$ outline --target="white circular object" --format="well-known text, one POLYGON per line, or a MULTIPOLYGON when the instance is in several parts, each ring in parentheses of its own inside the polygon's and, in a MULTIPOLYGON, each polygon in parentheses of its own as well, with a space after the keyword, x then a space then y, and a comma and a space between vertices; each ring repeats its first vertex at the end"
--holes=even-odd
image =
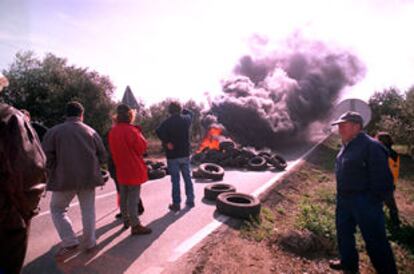
POLYGON ((331 122, 332 121, 338 120, 341 115, 348 111, 355 111, 361 114, 364 123, 364 127, 370 122, 372 113, 370 108, 368 104, 365 102, 359 99, 347 99, 340 102, 340 103, 336 105, 332 112, 331 118, 331 122))

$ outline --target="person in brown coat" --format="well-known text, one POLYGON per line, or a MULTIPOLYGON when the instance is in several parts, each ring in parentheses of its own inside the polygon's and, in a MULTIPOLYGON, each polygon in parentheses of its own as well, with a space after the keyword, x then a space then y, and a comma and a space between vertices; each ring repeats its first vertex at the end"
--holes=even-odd
MULTIPOLYGON (((0 103, 0 221, 0 273, 20 273, 24 260, 26 254, 30 224, 32 217, 38 213, 38 204, 45 187, 46 175, 46 158, 41 147, 40 142, 34 130, 30 125, 23 113, 9 105, 0 103)), ((7 79, 0 73, 0 92, 8 83, 7 79)))

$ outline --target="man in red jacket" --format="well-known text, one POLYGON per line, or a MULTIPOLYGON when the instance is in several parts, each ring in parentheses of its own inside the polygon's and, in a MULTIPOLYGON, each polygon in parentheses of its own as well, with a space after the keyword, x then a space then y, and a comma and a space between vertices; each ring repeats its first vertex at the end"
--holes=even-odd
POLYGON ((117 107, 116 125, 110 131, 108 137, 109 147, 116 170, 116 177, 120 187, 121 211, 125 229, 131 226, 131 235, 150 234, 152 230, 142 225, 138 219, 137 210, 137 205, 140 195, 141 184, 148 180, 147 172, 147 168, 143 159, 143 155, 147 147, 147 142, 139 129, 131 124, 135 117, 135 112, 126 105, 122 104, 117 107))

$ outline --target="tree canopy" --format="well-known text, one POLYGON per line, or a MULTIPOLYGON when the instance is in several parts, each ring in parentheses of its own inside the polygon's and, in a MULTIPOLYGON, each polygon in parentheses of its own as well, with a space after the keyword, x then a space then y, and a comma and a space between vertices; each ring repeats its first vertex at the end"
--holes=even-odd
POLYGON ((377 92, 368 100, 372 111, 372 119, 367 129, 370 134, 374 135, 380 131, 386 131, 391 133, 395 142, 412 147, 414 144, 414 86, 404 93, 402 93, 395 88, 386 89, 381 92, 377 92))
POLYGON ((93 127, 101 134, 107 131, 111 125, 110 112, 114 105, 110 98, 114 91, 114 87, 109 78, 88 69, 68 65, 66 58, 60 58, 50 53, 41 60, 35 56, 33 52, 29 52, 17 53, 15 60, 8 69, 3 72, 10 82, 9 86, 3 93, 1 99, 19 109, 25 109, 30 112, 32 119, 42 123, 47 127, 51 127, 63 121, 65 117, 65 109, 66 103, 72 100, 76 100, 82 103, 85 108, 85 122, 93 127))

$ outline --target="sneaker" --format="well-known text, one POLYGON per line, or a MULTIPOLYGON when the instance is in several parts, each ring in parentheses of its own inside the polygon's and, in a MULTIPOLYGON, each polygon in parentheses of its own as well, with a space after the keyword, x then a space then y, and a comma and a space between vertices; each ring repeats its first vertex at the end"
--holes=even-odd
POLYGON ((153 231, 150 228, 143 226, 140 224, 137 225, 132 227, 131 230, 131 235, 142 235, 149 234, 153 231))
POLYGON ((177 212, 180 210, 180 205, 178 204, 171 204, 167 207, 172 211, 177 212))
POLYGON ((330 260, 329 263, 329 267, 334 270, 343 271, 343 273, 350 274, 354 274, 359 273, 358 270, 351 269, 348 267, 342 264, 340 260, 330 260))
POLYGON ((60 247, 60 249, 56 252, 55 257, 55 259, 59 261, 62 260, 63 260, 77 253, 78 252, 78 248, 79 244, 67 247, 60 247))

